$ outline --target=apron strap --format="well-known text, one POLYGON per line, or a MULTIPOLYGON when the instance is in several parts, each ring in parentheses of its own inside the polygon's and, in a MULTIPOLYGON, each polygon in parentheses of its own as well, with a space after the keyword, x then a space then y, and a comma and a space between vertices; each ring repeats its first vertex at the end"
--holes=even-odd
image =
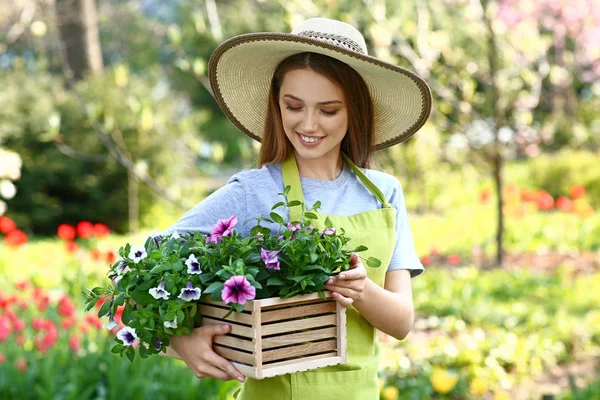
MULTIPOLYGON (((294 154, 292 153, 288 158, 281 163, 284 186, 290 185, 291 187, 288 196, 288 201, 297 200, 304 203, 304 197, 296 161, 294 154)), ((384 208, 392 208, 379 188, 363 173, 361 169, 352 162, 348 156, 342 152, 342 157, 349 165, 367 188, 382 204, 384 208)), ((290 221, 298 220, 301 215, 301 211, 299 207, 293 207, 290 211, 290 221)))

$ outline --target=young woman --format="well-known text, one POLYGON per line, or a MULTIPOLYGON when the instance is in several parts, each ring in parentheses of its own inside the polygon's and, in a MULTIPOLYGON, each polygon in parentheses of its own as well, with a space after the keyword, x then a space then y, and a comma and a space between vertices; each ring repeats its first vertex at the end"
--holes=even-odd
MULTIPOLYGON (((431 106, 431 95, 425 82, 412 72, 369 56, 362 35, 351 25, 335 20, 316 18, 305 21, 290 34, 260 33, 237 36, 225 42, 216 49, 209 63, 210 80, 217 101, 230 120, 243 132, 261 143, 258 168, 234 175, 225 186, 208 197, 169 228, 166 232, 195 230, 207 233, 216 220, 236 215, 241 222, 259 215, 268 215, 272 205, 280 200, 279 194, 287 184, 291 186, 289 198, 302 201, 309 207, 321 200, 320 221, 327 215, 336 227, 342 227, 355 244, 361 244, 370 248, 362 257, 375 256, 383 262, 380 268, 368 268, 354 254, 350 270, 328 281, 326 287, 347 310, 347 341, 348 363, 260 380, 245 379, 235 366, 212 350, 212 337, 228 333, 228 325, 196 328, 190 336, 173 337, 171 346, 199 378, 237 379, 245 383, 236 398, 244 400, 297 399, 379 399, 377 374, 379 357, 376 329, 400 339, 406 337, 413 325, 413 309, 411 279, 424 271, 415 251, 408 221, 402 188, 397 179, 389 174, 368 169, 371 152, 402 142, 414 134, 426 122, 431 106)), ((245 236, 249 228, 241 224, 236 227, 245 236)), ((291 210, 290 221, 298 218, 291 210)))

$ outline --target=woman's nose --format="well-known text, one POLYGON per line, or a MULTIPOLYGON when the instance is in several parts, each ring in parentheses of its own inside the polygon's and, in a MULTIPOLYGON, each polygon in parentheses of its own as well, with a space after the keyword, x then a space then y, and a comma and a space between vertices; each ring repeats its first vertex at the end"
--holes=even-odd
POLYGON ((307 111, 304 115, 301 125, 301 128, 304 133, 309 133, 313 132, 317 130, 317 127, 316 118, 313 112, 309 111, 307 111))

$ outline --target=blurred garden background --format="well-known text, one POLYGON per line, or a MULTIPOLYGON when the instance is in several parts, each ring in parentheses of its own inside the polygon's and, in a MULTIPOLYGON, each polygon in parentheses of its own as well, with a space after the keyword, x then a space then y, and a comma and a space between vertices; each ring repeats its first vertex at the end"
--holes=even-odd
POLYGON ((3 0, 0 9, 0 356, 0 399, 110 399, 175 398, 230 399, 238 383, 196 379, 182 362, 158 357, 132 363, 109 352, 115 333, 101 328, 106 322, 84 311, 82 288, 106 284, 105 274, 119 247, 128 242, 142 243, 151 232, 163 230, 239 170, 254 168, 258 148, 226 119, 211 96, 206 70, 211 51, 222 41, 237 34, 259 31, 288 32, 307 17, 324 16, 349 22, 364 32, 370 54, 418 72, 429 83, 435 100, 429 122, 410 141, 378 153, 375 166, 399 177, 405 192, 415 244, 427 272, 412 281, 416 315, 414 330, 403 342, 380 336, 385 348, 380 377, 381 399, 600 399, 600 3, 593 0, 102 0, 3 0))

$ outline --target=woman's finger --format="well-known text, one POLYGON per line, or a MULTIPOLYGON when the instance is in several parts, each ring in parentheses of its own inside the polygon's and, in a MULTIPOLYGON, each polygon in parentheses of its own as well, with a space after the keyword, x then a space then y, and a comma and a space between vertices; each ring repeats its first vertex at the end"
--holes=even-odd
MULTIPOLYGON (((225 381, 230 380, 235 378, 230 377, 229 374, 222 370, 213 366, 207 365, 205 365, 202 369, 200 376, 208 377, 212 377, 225 381)), ((198 376, 198 374, 195 375, 198 376)))
POLYGON ((353 300, 352 298, 348 298, 344 296, 337 292, 334 292, 333 295, 337 302, 339 302, 342 306, 346 307, 350 306, 353 302, 353 300))

